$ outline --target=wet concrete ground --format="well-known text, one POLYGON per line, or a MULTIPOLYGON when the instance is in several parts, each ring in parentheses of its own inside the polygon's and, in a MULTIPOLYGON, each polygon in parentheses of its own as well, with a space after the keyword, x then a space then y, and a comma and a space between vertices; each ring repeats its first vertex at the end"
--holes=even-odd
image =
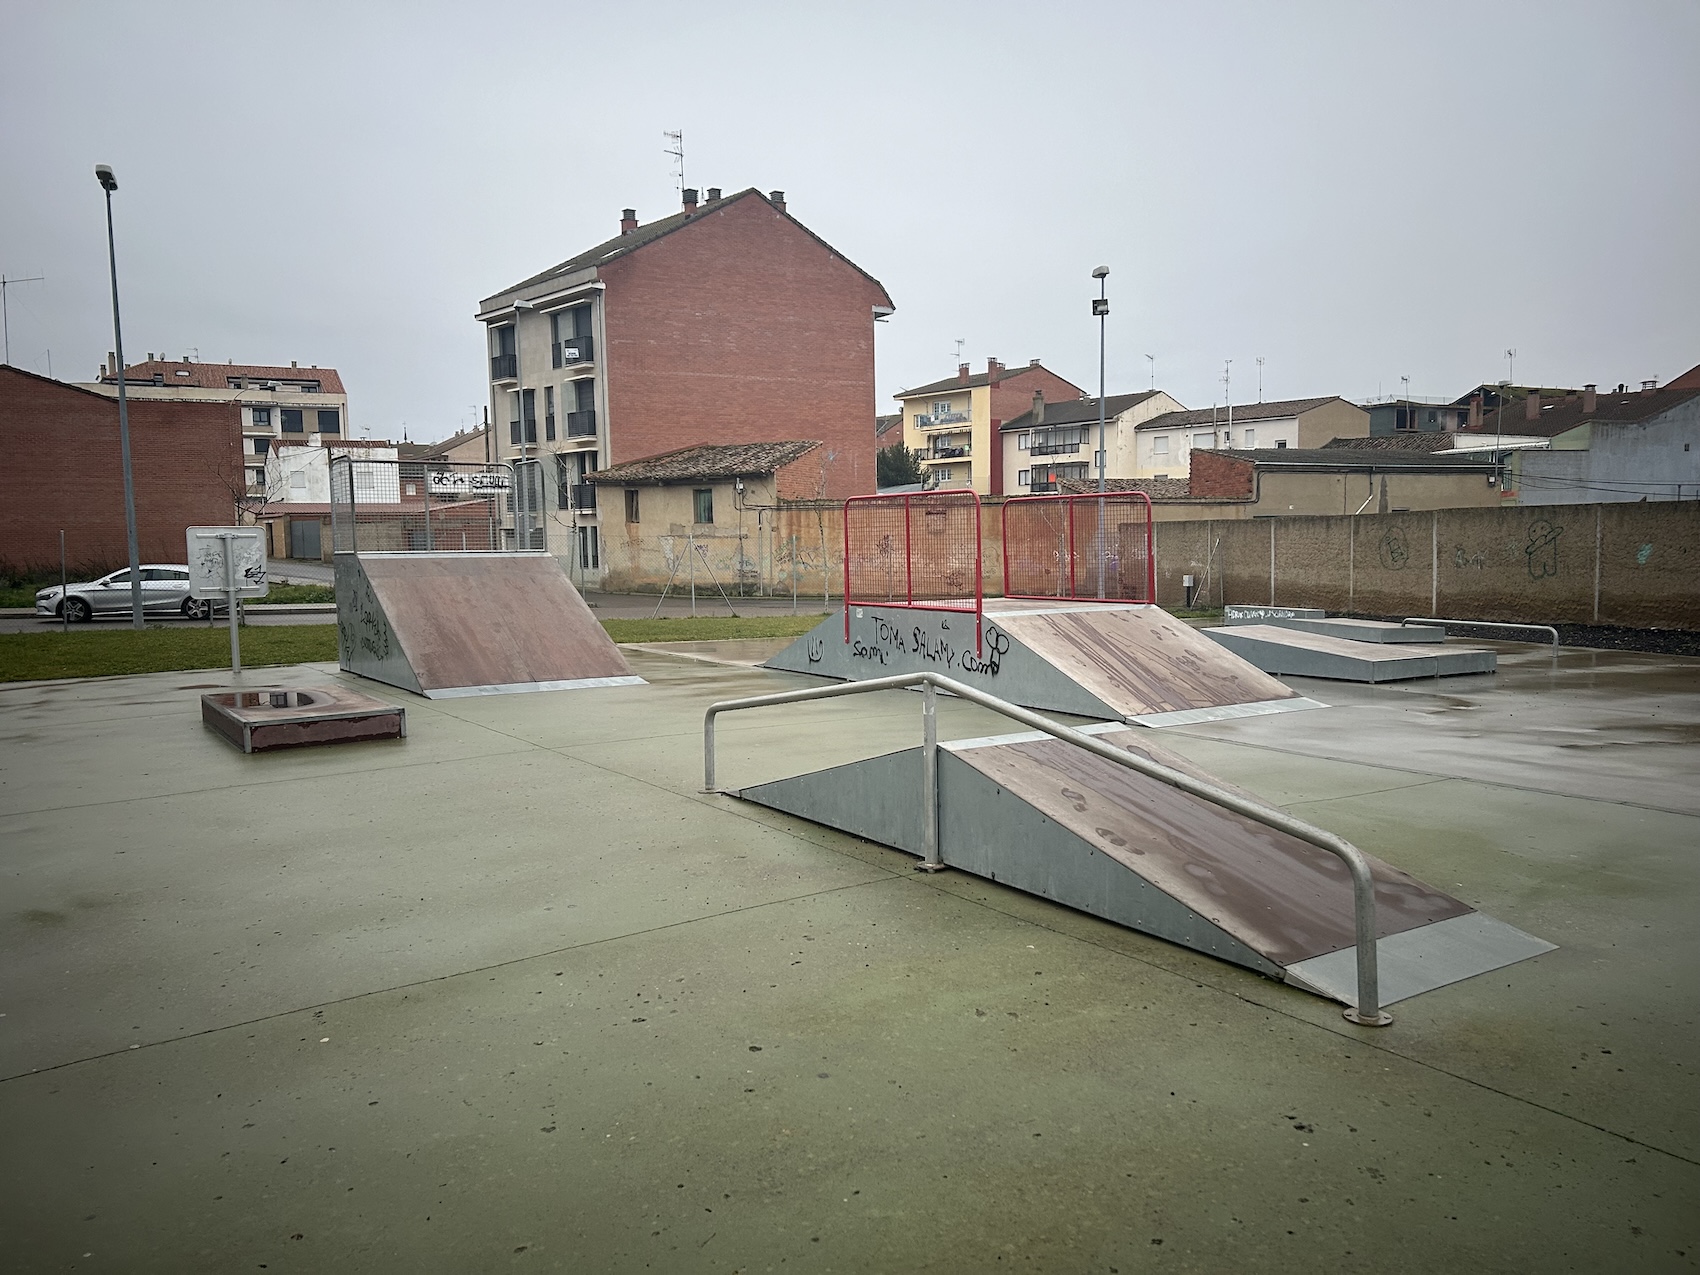
MULTIPOLYGON (((1238 969, 956 873, 917 875, 905 856, 698 789, 702 707, 805 679, 648 653, 632 655, 647 687, 431 702, 358 683, 409 708, 408 740, 244 757, 198 723, 198 696, 228 674, 179 674, 0 687, 0 1250, 16 1270, 407 1270, 1665 1271, 1700 1267, 1700 938, 1700 802, 1694 794, 1700 663, 1664 657, 1504 646, 1498 675, 1372 687, 1292 680, 1332 708, 1162 732, 1164 744, 1560 948, 1555 953, 1397 1005, 1393 1028, 1354 1029, 1332 1005, 1238 969)), ((902 692, 739 715, 721 722, 721 782, 735 786, 914 742, 918 699, 902 692)), ((941 702, 943 738, 1002 729, 978 708, 941 702)), ((304 685, 340 676, 321 666, 242 683, 304 685)))

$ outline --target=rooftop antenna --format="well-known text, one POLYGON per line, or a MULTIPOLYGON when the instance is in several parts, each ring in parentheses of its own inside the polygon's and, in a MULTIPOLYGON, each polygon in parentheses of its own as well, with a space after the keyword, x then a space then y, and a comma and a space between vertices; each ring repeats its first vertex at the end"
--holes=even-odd
POLYGON ((674 131, 664 131, 663 136, 672 144, 664 149, 664 153, 672 157, 675 162, 674 174, 677 186, 682 195, 684 187, 685 174, 684 153, 681 129, 674 131))
POLYGON ((1224 402, 1227 414, 1225 436, 1224 441, 1231 443, 1232 427, 1232 409, 1230 389, 1230 370, 1232 359, 1225 359, 1222 380, 1224 388, 1224 402))
POLYGON ((6 289, 15 284, 43 280, 44 276, 16 277, 9 278, 0 273, 0 327, 4 327, 4 362, 10 366, 9 337, 9 312, 6 307, 6 289))
POLYGON ((1145 356, 1150 366, 1150 387, 1154 392, 1155 388, 1155 362, 1154 355, 1148 353, 1145 356))
POLYGON ((955 340, 957 365, 960 366, 962 359, 962 353, 965 343, 965 339, 959 338, 955 340))
POLYGON ((1516 352, 1516 348, 1506 348, 1505 355, 1508 361, 1508 383, 1512 385, 1516 384, 1514 371, 1516 352))
POLYGON ((1256 360, 1258 367, 1258 402, 1263 403, 1263 367, 1265 360, 1263 356, 1258 356, 1256 360))

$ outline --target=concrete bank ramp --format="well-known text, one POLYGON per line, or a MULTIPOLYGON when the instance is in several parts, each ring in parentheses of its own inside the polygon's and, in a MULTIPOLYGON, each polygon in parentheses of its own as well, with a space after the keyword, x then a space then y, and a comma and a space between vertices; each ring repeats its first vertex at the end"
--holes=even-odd
MULTIPOLYGON (((1204 635, 1267 673, 1373 683, 1497 671, 1497 655, 1492 650, 1415 642, 1387 641, 1384 637, 1369 642, 1326 632, 1287 627, 1297 620, 1265 624, 1246 624, 1203 630, 1204 635)), ((1328 621, 1336 626, 1358 622, 1328 621)))
POLYGON ((833 616, 766 663, 766 667, 850 681, 925 670, 942 673, 1021 706, 1158 727, 1319 706, 1237 655, 1222 648, 1157 606, 1134 604, 997 600, 987 601, 978 652, 973 614, 859 604, 851 605, 848 643, 843 614, 833 616))
MULTIPOLYGON (((1034 731, 939 745, 939 855, 946 864, 1240 965, 1347 1005, 1357 1000, 1352 880, 1344 863, 1326 851, 1034 731)), ((1382 1003, 1387 1004, 1552 950, 1553 945, 1496 920, 1368 855, 1375 879, 1382 1003)), ((921 761, 918 748, 744 789, 746 799, 918 855, 922 853, 921 761)), ((1175 769, 1227 786, 1122 724, 1104 724, 1087 732, 1175 769)))
POLYGON ((552 556, 536 553, 338 553, 335 562, 340 668, 431 698, 642 684, 552 556))

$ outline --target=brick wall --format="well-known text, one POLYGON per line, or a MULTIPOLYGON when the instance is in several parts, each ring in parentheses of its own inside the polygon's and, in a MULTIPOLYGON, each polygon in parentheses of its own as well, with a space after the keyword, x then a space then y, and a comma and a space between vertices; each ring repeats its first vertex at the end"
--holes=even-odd
MULTIPOLYGON (((128 561, 117 401, 8 367, 0 367, 0 568, 20 571, 59 563, 59 530, 66 530, 67 558, 72 567, 90 570, 120 566, 128 561)), ((229 525, 235 514, 235 494, 244 483, 239 408, 233 404, 132 400, 128 407, 140 553, 143 561, 182 562, 185 556, 184 528, 193 525, 229 525)))
POLYGON ((1251 461, 1202 450, 1195 450, 1190 453, 1191 496, 1196 499, 1229 498, 1248 498, 1253 494, 1254 466, 1251 461))
POLYGON ((759 196, 740 199, 605 267, 606 388, 612 465, 694 444, 805 438, 821 440, 827 498, 840 498, 875 490, 873 306, 891 304, 882 288, 759 196))

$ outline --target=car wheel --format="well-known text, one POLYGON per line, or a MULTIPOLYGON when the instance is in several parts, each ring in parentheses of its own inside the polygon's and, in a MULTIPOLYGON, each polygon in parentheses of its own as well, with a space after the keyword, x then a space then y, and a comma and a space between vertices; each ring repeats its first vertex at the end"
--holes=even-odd
POLYGON ((203 620, 209 617, 212 611, 212 604, 210 600, 190 598, 184 601, 181 608, 182 614, 192 620, 203 620))
POLYGON ((69 621, 75 623, 89 622, 92 618, 92 609, 87 601, 79 598, 70 598, 64 602, 63 607, 64 614, 69 621))

